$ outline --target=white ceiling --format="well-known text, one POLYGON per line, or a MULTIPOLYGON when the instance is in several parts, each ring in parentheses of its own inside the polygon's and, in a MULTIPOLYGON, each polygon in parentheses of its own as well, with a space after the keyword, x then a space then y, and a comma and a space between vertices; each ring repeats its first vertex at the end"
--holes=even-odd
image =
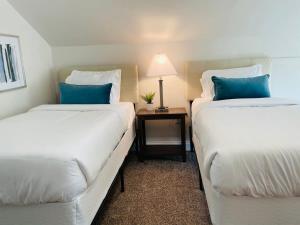
POLYGON ((262 36, 266 37, 287 36, 300 37, 300 0, 294 0, 8 0, 23 17, 53 46, 88 45, 134 43, 154 43, 182 41, 193 41, 205 38, 252 36, 262 36))

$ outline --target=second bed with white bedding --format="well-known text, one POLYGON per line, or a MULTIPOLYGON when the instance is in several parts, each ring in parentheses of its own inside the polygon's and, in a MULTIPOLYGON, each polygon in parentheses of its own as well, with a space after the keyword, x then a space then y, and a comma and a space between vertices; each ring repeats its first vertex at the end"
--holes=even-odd
POLYGON ((37 107, 24 114, 0 121, 0 136, 10 137, 1 140, 0 161, 0 205, 16 205, 33 204, 57 202, 70 202, 78 195, 86 190, 89 185, 92 184, 98 174, 128 128, 131 124, 134 117, 134 109, 132 103, 121 103, 110 105, 48 105, 37 107))
POLYGON ((214 102, 206 102, 203 100, 196 100, 193 105, 193 125, 194 131, 200 143, 202 155, 198 156, 203 165, 204 170, 203 173, 210 181, 215 190, 225 195, 260 197, 291 197, 300 195, 300 134, 299 130, 300 124, 300 106, 296 102, 279 99, 268 98, 266 99, 249 99, 229 100, 214 102))

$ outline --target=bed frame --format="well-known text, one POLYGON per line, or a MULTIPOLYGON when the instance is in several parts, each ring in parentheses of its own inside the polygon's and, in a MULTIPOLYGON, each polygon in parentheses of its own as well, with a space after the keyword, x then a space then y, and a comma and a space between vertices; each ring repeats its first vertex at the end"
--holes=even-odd
MULTIPOLYGON (((118 178, 120 178, 121 192, 125 192, 124 169, 129 151, 134 145, 137 149, 136 127, 135 118, 130 128, 125 133, 109 159, 95 180, 86 191, 71 202, 63 203, 49 203, 37 205, 21 206, 0 206, 0 224, 11 225, 17 225, 21 224, 28 225, 51 225, 55 224, 64 225, 82 225, 97 224, 100 216, 102 214, 107 198, 109 197, 118 178)), ((138 101, 138 71, 136 65, 114 65, 110 66, 95 65, 93 66, 74 66, 61 70, 58 74, 57 81, 62 83, 73 70, 92 71, 104 71, 118 69, 122 69, 121 94, 121 101, 133 102, 135 105, 138 101)))
MULTIPOLYGON (((122 193, 125 192, 125 183, 124 170, 127 164, 128 160, 129 153, 128 153, 125 158, 122 164, 109 189, 106 196, 102 202, 91 224, 92 225, 99 225, 99 221, 101 218, 105 209, 106 205, 109 201, 109 199, 112 195, 114 191, 114 187, 118 182, 118 178, 120 178, 120 190, 122 193)), ((130 149, 134 148, 137 153, 138 151, 138 141, 137 136, 136 136, 130 148, 130 149)))
MULTIPOLYGON (((196 152, 196 157, 199 169, 199 175, 200 189, 204 190, 205 192, 211 218, 213 225, 293 225, 300 224, 300 218, 299 214, 300 204, 300 197, 282 198, 255 198, 244 196, 225 196, 216 191, 212 186, 210 182, 203 173, 201 146, 200 141, 194 133, 191 124, 189 131, 190 131, 191 149, 196 152)), ((271 73, 271 60, 267 58, 247 58, 243 59, 216 60, 202 61, 197 61, 187 62, 185 65, 185 73, 188 87, 187 88, 187 97, 191 105, 195 98, 200 98, 202 92, 202 88, 200 83, 200 79, 204 71, 214 69, 224 69, 249 66, 256 64, 261 64, 263 67, 263 74, 271 73)))

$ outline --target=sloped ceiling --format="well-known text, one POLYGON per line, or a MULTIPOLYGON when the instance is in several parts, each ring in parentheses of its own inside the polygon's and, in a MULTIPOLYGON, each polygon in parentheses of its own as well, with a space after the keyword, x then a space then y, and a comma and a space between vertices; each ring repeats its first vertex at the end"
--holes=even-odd
POLYGON ((251 36, 262 36, 272 38, 276 36, 286 36, 290 35, 300 37, 300 0, 295 0, 8 0, 23 17, 53 46, 88 45, 134 43, 155 43, 198 40, 204 38, 251 36))

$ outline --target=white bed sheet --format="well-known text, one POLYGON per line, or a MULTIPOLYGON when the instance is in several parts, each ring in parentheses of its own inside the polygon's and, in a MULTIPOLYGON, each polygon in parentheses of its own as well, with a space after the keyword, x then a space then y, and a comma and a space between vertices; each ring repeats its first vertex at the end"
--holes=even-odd
POLYGON ((134 109, 132 103, 122 103, 110 105, 44 105, 33 109, 26 113, 0 121, 1 148, 0 153, 0 205, 24 205, 57 202, 69 202, 75 199, 78 195, 82 193, 92 184, 121 139, 123 134, 128 128, 134 117, 134 109))
POLYGON ((72 201, 68 202, 47 203, 30 205, 16 206, 12 205, 0 206, 0 225, 69 225, 90 225, 94 218, 109 189, 121 166, 134 140, 136 134, 135 131, 135 122, 133 116, 131 123, 131 125, 122 138, 118 145, 112 153, 93 183, 81 194, 72 201))
POLYGON ((228 196, 277 197, 292 197, 300 195, 300 134, 299 130, 300 126, 300 107, 296 102, 280 99, 257 99, 229 100, 213 102, 196 103, 193 107, 193 127, 195 134, 199 139, 201 144, 202 154, 199 159, 203 161, 204 174, 211 183, 213 188, 217 191, 228 196))

